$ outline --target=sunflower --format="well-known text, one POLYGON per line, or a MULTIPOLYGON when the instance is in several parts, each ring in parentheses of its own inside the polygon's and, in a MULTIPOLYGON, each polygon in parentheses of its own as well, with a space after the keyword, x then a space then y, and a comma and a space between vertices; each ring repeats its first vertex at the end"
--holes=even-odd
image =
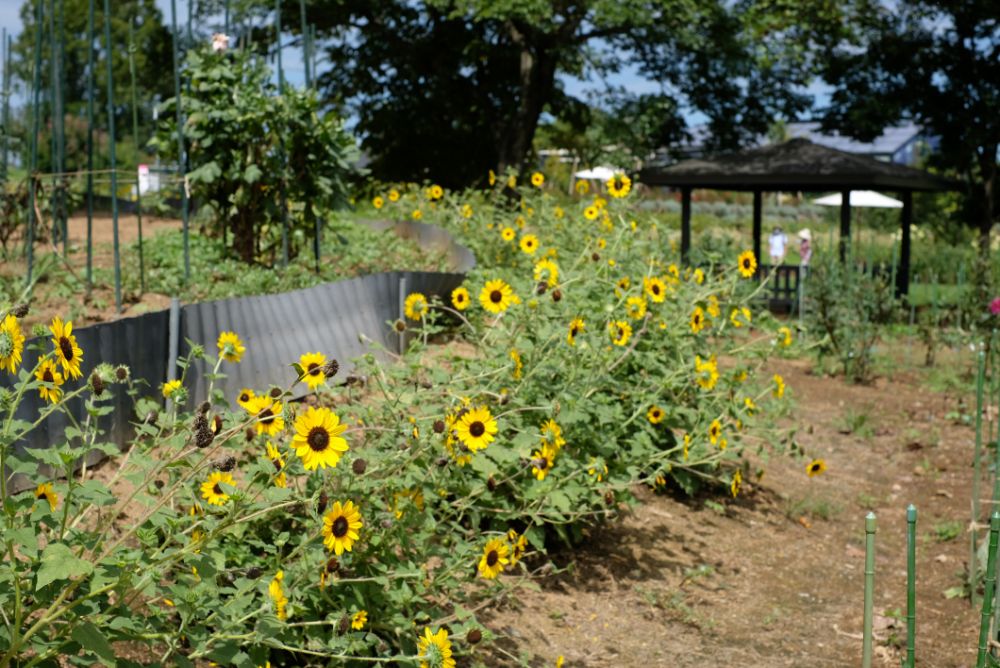
POLYGON ((277 447, 272 444, 271 441, 266 441, 266 453, 268 458, 272 463, 276 469, 275 486, 279 488, 287 488, 287 477, 285 471, 285 461, 277 447))
POLYGON ((62 394, 60 387, 64 384, 64 377, 60 374, 56 365, 51 359, 45 358, 36 372, 36 379, 44 384, 39 387, 39 393, 42 399, 54 403, 58 402, 62 394))
POLYGON ((733 475, 732 480, 730 485, 730 489, 731 493, 734 498, 738 495, 742 482, 742 474, 740 470, 736 470, 733 475))
POLYGON ((516 236, 515 230, 511 227, 504 227, 501 231, 501 238, 505 241, 509 242, 514 240, 516 236))
POLYGON ((169 399, 181 389, 182 385, 181 380, 173 380, 162 384, 161 389, 162 396, 166 399, 169 399))
POLYGON ((229 494, 225 492, 221 485, 225 484, 229 486, 236 487, 235 481, 230 473, 226 472, 215 471, 210 474, 208 478, 201 486, 201 494, 208 504, 222 506, 230 498, 229 494))
POLYGON ((488 408, 484 406, 466 410, 456 422, 454 426, 455 433, 460 440, 469 450, 474 452, 487 447, 494 439, 498 431, 497 421, 491 414, 488 408))
POLYGON ((220 333, 217 342, 217 346, 221 357, 226 361, 236 363, 240 362, 245 351, 245 347, 237 334, 230 331, 225 331, 220 333))
POLYGON ((508 188, 512 189, 516 188, 517 182, 517 175, 511 174, 508 178, 506 183, 508 188))
POLYGON ((443 188, 437 184, 431 186, 428 190, 428 195, 429 199, 434 200, 438 200, 442 198, 444 194, 443 188))
POLYGON ((574 318, 569 325, 567 336, 568 345, 575 346, 576 337, 585 330, 585 322, 580 318, 574 318))
POLYGON ((542 187, 545 181, 544 175, 540 172, 534 172, 531 176, 531 182, 533 186, 538 187, 542 187))
POLYGON ((562 432, 561 428, 552 418, 542 424, 541 429, 541 435, 544 442, 552 446, 557 453, 566 442, 562 436, 562 432))
POLYGON ((380 209, 384 206, 384 201, 381 196, 377 196, 373 198, 372 203, 375 209, 380 209))
POLYGON ((615 289, 615 293, 616 297, 622 297, 629 289, 631 284, 628 276, 624 276, 617 281, 615 289))
POLYGON ((512 372, 512 376, 514 380, 518 380, 522 378, 523 362, 519 352, 515 349, 510 350, 510 357, 514 365, 512 372))
POLYGON ((647 418, 650 423, 654 425, 659 424, 665 418, 665 413, 662 408, 654 404, 647 410, 647 418))
POLYGON ((744 406, 746 411, 748 415, 752 415, 757 410, 757 406, 751 397, 744 397, 744 406))
POLYGON ((470 305, 470 296, 468 290, 464 287, 458 287, 451 292, 451 301, 456 310, 463 311, 470 305))
POLYGON ((18 320, 14 315, 9 313, 4 318, 0 326, 0 369, 6 369, 10 374, 15 374, 21 362, 25 339, 18 320))
POLYGON ((683 440, 683 449, 682 454, 684 462, 688 461, 691 442, 691 438, 689 434, 685 434, 683 440))
POLYGON ((578 180, 575 184, 574 188, 579 195, 585 195, 589 194, 590 190, 590 185, 588 181, 582 180, 578 180))
POLYGON ((287 599, 284 593, 282 584, 283 578, 283 570, 278 570, 275 576, 270 583, 268 589, 269 595, 275 607, 275 614, 279 620, 283 620, 287 617, 286 613, 287 599))
POLYGON ((709 316, 713 318, 716 318, 720 316, 721 312, 719 301, 717 295, 709 295, 706 309, 709 316))
POLYGON ((647 307, 647 303, 645 298, 640 296, 634 296, 628 298, 626 302, 626 309, 630 317, 637 320, 641 319, 646 315, 647 307))
POLYGON ((340 436, 347 428, 346 424, 341 424, 338 416, 326 407, 310 407, 296 418, 294 425, 295 430, 292 445, 307 471, 316 469, 336 466, 343 452, 348 450, 347 441, 340 436))
POLYGON ((655 303, 661 303, 665 300, 666 294, 666 286, 663 280, 657 277, 648 277, 644 279, 644 289, 651 300, 655 303))
POLYGON ((405 313, 406 317, 412 320, 422 320, 427 311, 428 305, 426 297, 421 293, 413 293, 408 295, 405 301, 405 313))
POLYGON ((553 467, 557 451, 547 442, 543 441, 541 449, 533 452, 532 457, 532 472, 538 481, 543 481, 553 467))
POLYGON ((419 209, 414 209, 411 214, 411 218, 416 221, 418 221, 422 219, 423 215, 421 210, 419 209))
POLYGON ((551 259, 546 258, 537 262, 534 267, 533 276, 536 281, 540 281, 544 280, 549 287, 554 287, 557 283, 559 272, 558 265, 551 259))
POLYGON ((522 558, 528 547, 528 542, 526 536, 518 533, 512 529, 508 531, 507 538, 510 545, 510 566, 513 567, 522 558))
POLYGON ((478 569, 481 576, 486 579, 495 579, 504 569, 504 567, 510 563, 509 557, 510 549, 506 542, 498 538, 493 538, 488 541, 484 547, 483 554, 478 565, 478 569))
POLYGON ((495 173, 492 169, 488 171, 488 183, 491 187, 496 184, 497 178, 495 173))
POLYGON ((557 219, 562 219, 564 216, 564 210, 558 206, 553 207, 553 216, 557 219))
POLYGON ((714 388, 718 380, 719 376, 715 355, 703 362, 699 355, 695 357, 696 376, 696 380, 700 387, 705 390, 710 390, 714 388))
POLYGON ((792 345, 793 340, 792 336, 792 332, 790 328, 786 326, 781 326, 778 330, 779 337, 778 340, 783 347, 788 347, 792 345))
POLYGON ((418 655, 421 659, 420 668, 456 668, 456 663, 452 656, 451 644, 448 638, 448 632, 444 627, 433 633, 429 627, 425 627, 424 635, 418 639, 418 655))
POLYGON ((302 370, 302 379, 312 392, 319 386, 326 383, 326 375, 323 368, 326 363, 326 356, 322 353, 316 353, 305 353, 300 356, 298 364, 302 370))
POLYGON ((538 249, 538 239, 533 233, 522 236, 519 244, 521 251, 529 255, 533 255, 538 249))
POLYGON ((689 322, 692 333, 697 334, 704 329, 706 322, 704 311, 701 307, 695 307, 690 315, 689 322))
POLYGON ((481 305, 488 311, 492 313, 497 314, 504 312, 514 301, 514 295, 513 291, 509 285, 501 279, 494 279, 487 282, 480 293, 479 298, 481 305))
POLYGON ((820 459, 814 459, 806 466, 806 472, 809 477, 820 475, 826 471, 827 466, 824 460, 820 459))
POLYGON ((584 215, 587 220, 595 220, 598 216, 600 212, 596 206, 591 205, 585 208, 584 215))
POLYGON ((243 388, 238 395, 236 400, 239 406, 245 410, 250 411, 251 402, 256 398, 255 392, 251 389, 247 388, 243 388))
POLYGON ((597 459, 592 457, 590 460, 590 464, 588 468, 588 475, 595 477, 597 482, 601 482, 608 474, 608 468, 606 464, 600 463, 597 459))
POLYGON ((740 275, 744 278, 751 278, 753 277, 757 267, 757 262, 753 251, 748 249, 741 253, 738 258, 738 268, 740 275))
POLYGON ((390 202, 396 202, 400 199, 400 195, 398 191, 394 189, 391 189, 387 196, 390 202))
POLYGON ((722 425, 719 419, 714 419, 709 426, 708 434, 710 442, 714 445, 718 444, 722 433, 722 425))
POLYGON ((609 333, 613 343, 617 346, 623 346, 627 345, 632 333, 631 325, 626 320, 618 320, 609 323, 609 333))
POLYGON ((744 323, 750 325, 752 318, 750 310, 746 307, 742 307, 738 308, 733 308, 730 315, 730 320, 734 327, 739 328, 743 327, 744 323))
POLYGON ((360 610, 353 615, 351 619, 351 625, 352 629, 357 630, 362 630, 367 623, 367 611, 363 610, 360 610))
POLYGON ((49 482, 40 484, 36 487, 35 494, 36 499, 44 499, 49 503, 50 511, 54 511, 58 504, 58 496, 54 490, 52 483, 49 482))
MULTIPOLYGON (((78 345, 75 337, 72 333, 72 322, 67 320, 64 324, 60 317, 55 317, 50 326, 50 330, 53 336, 53 342, 56 354, 56 358, 59 362, 66 378, 79 378, 82 374, 80 367, 83 355, 82 351, 78 345)), ((23 344, 23 336, 21 336, 21 347, 17 346, 17 340, 15 336, 13 350, 19 361, 21 348, 23 344)), ((8 368, 13 374, 13 369, 16 365, 8 362, 8 368)), ((3 331, 7 331, 6 324, 5 320, 3 331)), ((5 351, 0 351, 1 355, 5 351)))
POLYGON ((780 374, 774 374, 773 379, 775 386, 772 392, 774 397, 779 399, 783 397, 785 390, 785 384, 783 379, 780 374))
POLYGON ((618 199, 626 197, 629 193, 631 188, 631 180, 626 174, 617 174, 606 182, 609 194, 613 197, 618 199))
POLYGON ((460 209, 460 213, 464 218, 468 219, 472 217, 474 213, 472 207, 468 204, 463 204, 460 209))
POLYGON ((257 433, 272 436, 282 431, 285 426, 282 404, 266 395, 254 397, 249 403, 248 412, 257 418, 256 427, 257 433))
POLYGON ((703 284, 705 277, 703 270, 697 267, 692 273, 691 278, 695 283, 699 285, 703 284))
POLYGON ((363 524, 359 509, 351 500, 342 503, 337 500, 323 518, 324 525, 322 531, 325 546, 339 557, 345 550, 350 552, 354 543, 359 539, 359 531, 363 524))

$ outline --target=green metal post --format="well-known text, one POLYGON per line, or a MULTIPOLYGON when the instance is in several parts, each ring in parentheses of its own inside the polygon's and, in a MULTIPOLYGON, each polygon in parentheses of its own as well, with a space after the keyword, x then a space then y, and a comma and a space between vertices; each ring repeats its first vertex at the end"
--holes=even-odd
POLYGON ((93 197, 94 143, 94 82, 95 78, 94 47, 95 32, 94 23, 94 0, 88 0, 87 79, 87 207, 86 278, 87 294, 90 294, 92 287, 93 254, 92 231, 94 202, 93 197))
POLYGON ((41 86, 40 79, 42 43, 43 0, 37 0, 36 17, 36 34, 35 39, 33 81, 33 124, 31 140, 31 152, 29 176, 29 202, 27 244, 26 243, 27 261, 26 283, 30 284, 32 279, 34 232, 36 222, 35 213, 36 181, 35 177, 38 167, 38 143, 40 128, 40 90, 41 86))
POLYGON ((10 132, 9 115, 10 47, 5 26, 0 32, 3 55, 2 112, 3 134, 3 144, 0 153, 0 183, 6 184, 8 168, 8 140, 10 132))
POLYGON ((316 41, 316 29, 315 25, 310 25, 309 32, 310 55, 312 60, 311 65, 311 71, 314 84, 316 80, 317 64, 316 51, 315 47, 316 41))
POLYGON ((916 570, 916 533, 917 511, 914 505, 910 504, 907 509, 907 650, 905 668, 914 668, 915 664, 916 600, 915 584, 916 570))
POLYGON ((311 88, 311 77, 308 32, 308 27, 306 15, 306 7, 305 0, 299 0, 300 12, 301 33, 303 45, 303 56, 305 83, 305 88, 311 88))
POLYGON ((229 36, 230 24, 230 0, 225 0, 224 5, 224 33, 229 36))
POLYGON ((985 668, 986 662, 986 656, 990 631, 994 590, 996 579, 995 575, 998 537, 1000 530, 1000 511, 994 511, 991 517, 990 524, 989 549, 987 563, 987 569, 984 582, 984 597, 981 612, 981 619, 976 668, 985 668))
POLYGON ((51 174, 51 191, 50 196, 51 218, 51 232, 54 243, 61 236, 62 227, 59 221, 58 192, 56 173, 60 171, 58 167, 58 131, 57 127, 58 109, 58 73, 57 42, 55 22, 55 0, 48 0, 48 29, 50 61, 49 100, 50 130, 50 154, 48 170, 51 174))
MULTIPOLYGON (((129 45, 128 50, 130 74, 132 117, 132 127, 137 157, 140 155, 142 147, 139 137, 138 110, 136 87, 135 53, 137 48, 134 39, 133 22, 129 21, 129 45)), ((143 248, 142 213, 142 195, 139 183, 137 179, 136 190, 136 203, 138 238, 140 285, 141 294, 145 292, 144 255, 143 248)))
MULTIPOLYGON (((981 473, 982 421, 985 365, 985 353, 981 350, 977 356, 976 412, 975 421, 975 439, 973 469, 974 473, 972 484, 972 527, 978 522, 980 517, 979 488, 981 473)), ((977 536, 974 527, 970 532, 970 551, 969 580, 971 603, 975 606, 976 598, 977 562, 976 558, 977 546, 977 536)))
POLYGON ((866 534, 865 547, 864 596, 862 668, 871 668, 872 660, 873 616, 875 551, 876 515, 870 511, 865 517, 865 530, 866 534))
POLYGON ((66 87, 65 78, 65 11, 64 0, 58 0, 58 60, 56 89, 57 93, 57 110, 56 123, 57 133, 58 167, 60 186, 58 190, 59 214, 62 230, 63 253, 64 259, 68 253, 68 178, 65 174, 66 170, 65 107, 65 91, 66 87))
POLYGON ((111 180, 111 194, 113 233, 115 292, 116 307, 118 312, 122 312, 120 254, 119 243, 116 158, 114 104, 112 56, 113 48, 111 37, 111 16, 109 4, 109 0, 104 0, 104 24, 106 48, 107 78, 109 145, 109 157, 111 180))
MULTIPOLYGON (((289 260, 289 222, 287 198, 284 174, 280 186, 280 203, 282 211, 282 227, 281 231, 282 251, 282 266, 287 267, 289 260)), ((279 95, 284 95, 284 89, 285 85, 282 62, 282 50, 281 37, 282 33, 281 12, 281 0, 276 0, 276 30, 278 86, 279 95)), ((287 170, 288 163, 283 138, 280 144, 283 169, 287 170)))
POLYGON ((182 176, 181 191, 183 238, 185 281, 190 280, 189 222, 189 216, 186 174, 184 170, 185 160, 184 131, 183 133, 180 84, 180 68, 178 42, 178 33, 176 15, 176 0, 171 0, 171 13, 173 44, 174 79, 176 119, 178 148, 178 166, 182 176))

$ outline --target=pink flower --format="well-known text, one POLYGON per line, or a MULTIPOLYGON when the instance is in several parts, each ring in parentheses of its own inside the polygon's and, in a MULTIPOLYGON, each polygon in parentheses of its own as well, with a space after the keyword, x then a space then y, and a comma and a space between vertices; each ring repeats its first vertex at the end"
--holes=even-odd
POLYGON ((994 315, 1000 315, 1000 296, 992 300, 989 307, 990 312, 994 315))

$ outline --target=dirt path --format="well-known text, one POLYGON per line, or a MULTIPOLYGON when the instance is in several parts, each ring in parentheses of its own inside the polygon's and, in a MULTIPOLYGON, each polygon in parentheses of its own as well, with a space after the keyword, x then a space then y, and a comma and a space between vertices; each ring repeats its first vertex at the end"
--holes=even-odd
POLYGON ((533 665, 553 665, 557 656, 564 654, 567 666, 809 666, 860 665, 865 513, 870 509, 878 514, 875 612, 877 632, 876 665, 899 665, 900 648, 905 648, 905 508, 910 501, 918 506, 918 665, 941 667, 974 665, 979 616, 965 599, 947 599, 942 592, 961 583, 967 559, 972 430, 944 418, 958 402, 921 386, 919 372, 905 372, 869 387, 850 386, 838 379, 814 377, 806 361, 777 361, 772 367, 786 378, 798 407, 793 413, 805 451, 825 459, 830 469, 822 476, 808 479, 801 463, 783 457, 770 460, 763 482, 719 513, 702 504, 639 492, 643 502, 620 522, 593 534, 569 573, 542 580, 538 591, 527 590, 491 616, 490 627, 510 639, 500 644, 512 655, 537 656, 533 665), (870 415, 871 435, 862 423, 854 434, 842 432, 849 416, 870 415), (945 526, 954 537, 943 541, 934 533, 945 526))

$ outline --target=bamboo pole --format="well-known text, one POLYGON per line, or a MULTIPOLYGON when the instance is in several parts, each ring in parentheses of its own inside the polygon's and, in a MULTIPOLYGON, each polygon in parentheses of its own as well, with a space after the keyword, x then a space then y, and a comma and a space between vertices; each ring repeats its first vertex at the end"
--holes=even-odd
POLYGON ((189 208, 186 177, 184 170, 185 160, 184 131, 183 133, 180 85, 180 69, 178 43, 178 35, 176 15, 176 0, 171 0, 171 15, 173 42, 174 83, 175 95, 175 103, 178 149, 178 167, 182 177, 181 192, 185 281, 190 281, 189 221, 189 208))
POLYGON ((111 18, 109 0, 104 0, 104 25, 106 48, 107 80, 107 103, 109 138, 109 158, 111 173, 111 192, 113 235, 114 257, 115 298, 117 311, 122 312, 120 252, 119 241, 116 158, 114 104, 112 55, 113 49, 111 38, 111 18))
POLYGON ((35 193, 36 183, 34 175, 38 168, 38 141, 40 129, 40 79, 42 40, 43 0, 37 0, 36 15, 36 34, 35 39, 33 81, 33 115, 31 143, 31 152, 29 176, 29 185, 28 228, 26 249, 27 255, 26 285, 32 282, 33 265, 33 258, 34 232, 36 221, 35 193))
POLYGON ((977 565, 976 555, 977 551, 977 537, 975 527, 980 515, 979 494, 979 486, 981 474, 982 420, 985 362, 985 353, 981 349, 977 356, 976 406, 974 458, 973 464, 974 474, 972 484, 972 528, 970 532, 970 552, 969 575, 970 599, 972 606, 976 605, 977 565))
POLYGON ((87 203, 86 277, 86 289, 88 297, 92 289, 93 269, 93 240, 92 231, 94 202, 93 197, 94 143, 94 41, 95 37, 94 20, 94 0, 88 0, 87 53, 87 191, 86 195, 87 203))
POLYGON ((866 534, 865 543, 864 600, 863 631, 862 668, 871 668, 872 659, 874 582, 876 517, 873 512, 869 512, 865 519, 865 530, 866 534))
POLYGON ((984 595, 981 612, 981 622, 977 655, 976 668, 984 668, 986 664, 986 656, 988 644, 991 619, 994 590, 996 580, 995 576, 998 535, 1000 531, 1000 511, 994 511, 991 517, 990 524, 989 549, 987 561, 987 569, 984 584, 984 595))
POLYGON ((911 503, 907 509, 907 647, 905 668, 915 668, 916 602, 915 580, 916 576, 916 532, 917 508, 911 503))
MULTIPOLYGON (((136 48, 133 23, 130 19, 129 26, 129 45, 128 50, 130 77, 132 116, 132 129, 136 152, 138 161, 142 146, 139 138, 138 107, 136 89, 136 75, 135 58, 136 48)), ((140 279, 140 294, 144 294, 146 289, 144 267, 143 233, 142 226, 142 196, 140 184, 137 180, 136 187, 136 203, 138 238, 139 267, 140 279)))

